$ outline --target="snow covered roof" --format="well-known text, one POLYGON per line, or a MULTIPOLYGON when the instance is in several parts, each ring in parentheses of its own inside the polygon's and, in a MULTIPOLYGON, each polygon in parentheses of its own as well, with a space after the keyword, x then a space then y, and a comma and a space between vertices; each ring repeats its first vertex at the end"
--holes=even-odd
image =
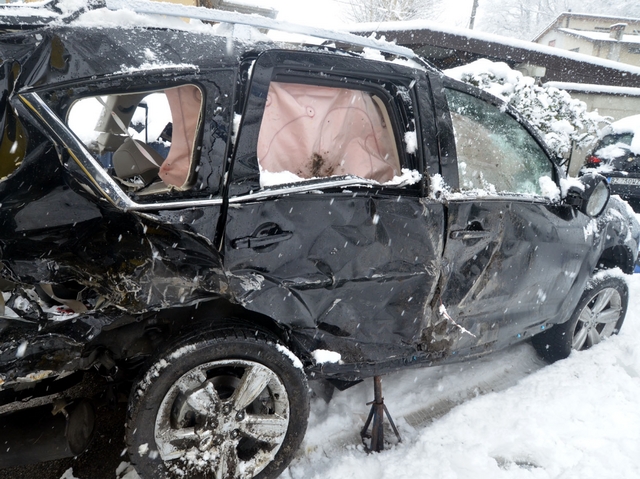
POLYGON ((574 29, 568 28, 559 28, 558 31, 572 35, 588 39, 594 41, 603 41, 610 42, 629 43, 640 44, 640 35, 636 35, 624 34, 619 42, 615 39, 610 37, 609 33, 605 32, 601 32, 581 30, 574 29))
POLYGON ((559 49, 531 42, 473 30, 445 26, 441 24, 424 20, 415 20, 403 22, 387 22, 356 24, 344 27, 351 32, 366 35, 376 33, 390 41, 418 50, 421 46, 430 46, 442 49, 472 53, 480 56, 515 64, 526 62, 544 67, 548 70, 546 77, 551 80, 578 80, 585 83, 600 83, 621 86, 637 86, 640 82, 640 67, 583 54, 559 49))
MULTIPOLYGON (((414 60, 416 56, 411 49, 373 38, 366 38, 342 31, 334 31, 280 21, 260 15, 242 13, 171 3, 164 1, 136 0, 50 0, 45 2, 29 4, 15 3, 4 5, 0 4, 0 31, 15 31, 37 28, 47 25, 58 25, 85 26, 93 28, 122 26, 127 27, 138 26, 172 28, 179 30, 201 30, 198 25, 194 27, 184 22, 180 25, 173 20, 183 18, 232 25, 232 33, 237 25, 259 29, 276 30, 282 32, 304 35, 347 45, 362 47, 414 60)), ((217 0, 221 5, 226 0, 217 0)))
POLYGON ((625 133, 632 133, 635 135, 640 133, 640 115, 633 115, 621 119, 608 125, 605 129, 606 134, 614 133, 618 134, 625 133))
POLYGON ((551 22, 537 35, 531 40, 536 43, 540 38, 551 30, 563 20, 569 17, 575 19, 584 19, 603 20, 608 22, 609 26, 620 23, 633 24, 640 24, 640 19, 638 18, 625 17, 594 14, 563 12, 551 22))
POLYGON ((624 87, 605 85, 567 82, 551 81, 544 84, 546 86, 552 87, 573 92, 596 93, 623 96, 636 96, 640 97, 640 88, 632 87, 624 87))

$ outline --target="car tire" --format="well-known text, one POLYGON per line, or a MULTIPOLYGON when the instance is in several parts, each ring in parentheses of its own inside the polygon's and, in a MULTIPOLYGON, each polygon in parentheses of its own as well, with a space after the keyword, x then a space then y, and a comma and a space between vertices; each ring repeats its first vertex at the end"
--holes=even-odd
POLYGON ((619 332, 626 314, 628 303, 628 285, 622 278, 610 276, 590 280, 570 320, 564 323, 556 325, 532 338, 532 342, 537 352, 542 358, 551 363, 569 356, 572 350, 583 350, 589 348, 603 339, 619 332))
POLYGON ((275 478, 287 467, 305 435, 309 411, 309 395, 307 381, 302 365, 292 353, 269 336, 246 329, 231 329, 178 344, 156 358, 131 392, 126 438, 130 459, 141 478, 208 478, 275 478))

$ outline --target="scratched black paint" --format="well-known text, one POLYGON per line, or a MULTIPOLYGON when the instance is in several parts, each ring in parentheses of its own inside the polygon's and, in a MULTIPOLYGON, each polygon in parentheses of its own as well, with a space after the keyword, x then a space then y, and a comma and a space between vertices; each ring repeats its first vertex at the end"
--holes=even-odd
POLYGON ((637 250, 637 237, 630 238, 623 214, 599 219, 596 234, 584 235, 591 220, 571 206, 511 197, 485 199, 441 196, 428 179, 438 173, 455 192, 458 184, 454 137, 442 85, 470 91, 437 73, 321 49, 279 50, 272 45, 233 43, 230 39, 183 32, 146 29, 125 30, 58 27, 0 36, 3 132, 0 162, 0 286, 19 317, 0 317, 0 375, 5 388, 36 371, 48 371, 45 376, 147 356, 176 334, 238 322, 273 331, 302 357, 309 373, 349 382, 412 365, 451 361, 495 350, 535 333, 539 326, 567 321, 589 276, 603 256, 629 272, 637 250), (330 86, 345 85, 374 91, 389 105, 403 164, 424 174, 421 183, 399 186, 355 182, 343 187, 330 180, 310 180, 302 190, 260 186, 256 144, 268 87, 271 80, 305 82, 330 86), (74 101, 87 96, 165 88, 194 82, 204 91, 205 113, 199 135, 199 166, 191 190, 154 196, 132 196, 133 206, 123 207, 77 156, 78 149, 68 131, 46 119, 27 95, 35 93, 63 124, 74 101), (73 319, 53 321, 53 316, 40 308, 43 286, 78 309, 73 319), (340 352, 342 363, 314 364, 310 353, 317 348, 340 352), (416 129, 419 147, 417 152, 405 152, 403 134, 416 129), (234 113, 241 126, 236 145, 231 141, 234 113), (149 70, 147 48, 163 68, 149 70))

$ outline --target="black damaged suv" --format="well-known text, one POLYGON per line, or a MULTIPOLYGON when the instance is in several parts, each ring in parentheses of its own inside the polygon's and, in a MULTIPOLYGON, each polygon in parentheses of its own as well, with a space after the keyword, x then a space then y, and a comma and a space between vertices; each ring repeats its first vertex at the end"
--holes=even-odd
MULTIPOLYGON (((275 477, 286 467, 304 437, 309 409, 308 380, 324 380, 343 388, 367 378, 402 369, 470 359, 530 338, 542 356, 555 361, 620 330, 629 295, 622 273, 601 271, 616 268, 631 274, 638 250, 638 226, 621 203, 610 199, 606 179, 593 174, 567 181, 537 135, 511 110, 494 97, 447 78, 403 48, 340 34, 337 41, 381 50, 385 60, 327 46, 295 46, 214 34, 215 28, 97 28, 86 16, 112 14, 101 5, 70 13, 52 3, 44 7, 1 12, 0 275, 0 433, 2 466, 81 453, 91 436, 94 412, 90 401, 72 399, 68 393, 92 369, 130 390, 126 438, 130 458, 141 477, 275 477)), ((216 20, 215 12, 164 5, 160 13, 216 20)), ((258 23, 255 17, 234 16, 228 21, 258 23)))

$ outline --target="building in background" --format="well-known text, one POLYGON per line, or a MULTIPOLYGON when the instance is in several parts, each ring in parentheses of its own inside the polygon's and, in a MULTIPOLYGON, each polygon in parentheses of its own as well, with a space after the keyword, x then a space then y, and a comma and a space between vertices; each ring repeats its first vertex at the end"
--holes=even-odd
POLYGON ((532 41, 536 43, 606 59, 640 66, 640 19, 565 12, 561 14, 532 41))
MULTIPOLYGON (((560 49, 636 66, 640 66, 640 19, 566 12, 561 14, 532 41, 536 43, 560 49)), ((549 82, 549 86, 555 86, 569 91, 572 96, 586 102, 590 109, 598 110, 600 114, 619 119, 640 112, 640 82, 635 87, 624 87, 614 86, 608 81, 585 83, 568 78, 560 82, 549 82)))

